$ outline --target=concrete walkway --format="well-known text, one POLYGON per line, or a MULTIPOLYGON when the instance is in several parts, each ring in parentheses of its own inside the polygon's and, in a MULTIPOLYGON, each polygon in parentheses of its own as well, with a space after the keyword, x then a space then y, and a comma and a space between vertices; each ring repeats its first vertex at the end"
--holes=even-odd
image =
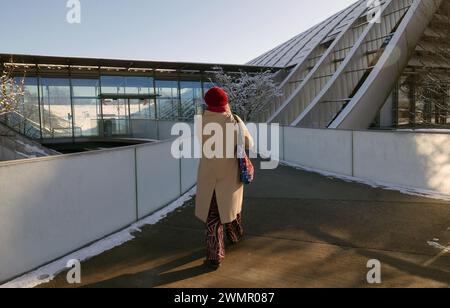
MULTIPOLYGON (((258 171, 256 183, 248 187, 245 200, 244 221, 246 229, 246 238, 241 244, 227 249, 227 258, 221 269, 215 272, 210 272, 202 266, 204 253, 203 240, 203 225, 194 218, 194 208, 191 202, 156 225, 144 228, 142 233, 136 234, 136 239, 90 260, 82 264, 83 287, 307 287, 369 287, 366 278, 368 270, 366 266, 369 259, 378 259, 382 264, 382 287, 450 287, 450 254, 429 245, 428 241, 438 240, 441 245, 448 247, 450 243, 450 202, 441 201, 405 195, 397 192, 371 188, 367 186, 324 177, 286 167, 281 167, 274 171, 258 171)), ((67 287, 64 272, 53 281, 40 287, 67 287)))

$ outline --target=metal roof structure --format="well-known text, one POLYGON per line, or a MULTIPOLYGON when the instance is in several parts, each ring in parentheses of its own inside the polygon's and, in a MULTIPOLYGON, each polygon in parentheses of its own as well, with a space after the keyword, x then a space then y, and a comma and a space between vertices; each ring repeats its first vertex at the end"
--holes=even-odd
POLYGON ((359 17, 361 13, 360 9, 367 9, 367 0, 359 0, 359 1, 306 31, 298 35, 270 51, 251 61, 247 64, 259 66, 274 66, 291 67, 303 61, 308 52, 318 43, 324 43, 332 41, 336 38, 355 17, 359 17))
POLYGON ((214 71, 217 67, 221 67, 224 71, 231 72, 240 72, 238 71, 255 72, 270 69, 276 70, 278 67, 270 66, 272 67, 253 65, 217 64, 205 63, 171 62, 157 61, 132 60, 114 59, 86 58, 72 57, 54 56, 6 54, 0 54, 0 63, 6 63, 10 62, 12 58, 14 64, 18 64, 34 66, 37 65, 84 67, 101 68, 121 68, 129 70, 163 70, 184 71, 203 72, 214 71))
MULTIPOLYGON (((267 111, 260 115, 259 121, 294 126, 314 128, 365 129, 371 125, 392 92, 404 70, 410 65, 421 66, 429 66, 428 56, 422 57, 419 64, 415 55, 431 53, 440 48, 450 50, 448 45, 450 24, 450 0, 359 0, 347 8, 285 43, 249 62, 250 65, 284 67, 290 72, 281 84, 282 96, 270 103, 267 111), (424 44, 418 45, 422 38, 424 44)), ((450 63, 450 59, 443 59, 436 66, 444 67, 450 63)))

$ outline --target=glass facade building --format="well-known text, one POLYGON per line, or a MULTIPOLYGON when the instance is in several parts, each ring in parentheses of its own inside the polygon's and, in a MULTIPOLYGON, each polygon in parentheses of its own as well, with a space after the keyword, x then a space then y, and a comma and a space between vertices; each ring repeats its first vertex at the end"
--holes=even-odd
MULTIPOLYGON (((212 73, 217 70, 217 64, 180 63, 55 57, 15 55, 0 55, 0 71, 12 67, 18 84, 24 82, 24 94, 21 105, 14 111, 0 116, 0 121, 16 131, 30 138, 43 140, 89 138, 134 137, 142 135, 132 130, 150 125, 152 121, 192 121, 195 115, 203 113, 204 105, 203 96, 213 85, 210 80, 212 73)), ((273 68, 243 65, 219 65, 225 72, 236 73, 243 71, 254 73, 273 68)))
MULTIPOLYGON (((172 120, 192 121, 195 115, 203 112, 203 95, 211 87, 211 83, 200 80, 181 80, 159 79, 148 77, 120 76, 109 76, 105 75, 98 78, 62 77, 41 77, 25 78, 24 96, 20 109, 13 113, 3 116, 5 121, 20 132, 34 139, 64 138, 73 137, 132 136, 131 121, 136 120, 172 120)), ((18 76, 17 83, 22 80, 18 76)))

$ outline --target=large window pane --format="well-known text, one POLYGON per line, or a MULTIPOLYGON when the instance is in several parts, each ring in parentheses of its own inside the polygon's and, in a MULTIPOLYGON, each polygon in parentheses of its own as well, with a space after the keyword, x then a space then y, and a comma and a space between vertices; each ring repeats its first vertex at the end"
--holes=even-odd
POLYGON ((129 106, 128 99, 105 99, 102 101, 103 115, 103 134, 105 137, 109 137, 121 135, 128 135, 130 132, 130 121, 129 106))
POLYGON ((130 115, 132 119, 155 119, 155 111, 156 113, 155 104, 155 100, 153 99, 130 99, 130 115))
POLYGON ((131 76, 127 77, 121 76, 101 76, 101 86, 102 94, 130 94, 134 95, 139 94, 154 94, 153 78, 149 77, 139 77, 131 76))
POLYGON ((398 104, 397 108, 398 118, 398 126, 409 127, 424 127, 428 128, 447 124, 448 120, 449 85, 445 82, 431 82, 419 74, 408 74, 401 77, 398 88, 398 104))
POLYGON ((99 83, 98 79, 72 79, 72 86, 73 96, 77 98, 98 98, 99 94, 99 83))
POLYGON ((125 81, 126 83, 125 93, 128 94, 154 94, 153 79, 154 78, 148 77, 135 77, 131 76, 133 77, 126 77, 125 81))
POLYGON ((74 108, 74 133, 76 137, 87 136, 98 136, 99 132, 98 127, 99 121, 101 118, 100 106, 98 97, 99 93, 99 83, 98 79, 72 79, 72 88, 74 108))
POLYGON ((74 98, 74 133, 76 137, 89 136, 98 136, 99 132, 98 128, 99 122, 101 118, 99 108, 99 100, 95 99, 80 99, 74 98))
POLYGON ((30 138, 36 139, 40 138, 40 126, 39 111, 38 88, 37 78, 16 78, 14 82, 18 85, 24 82, 24 95, 17 109, 13 112, 7 114, 6 118, 9 126, 30 138))
POLYGON ((205 93, 209 90, 215 86, 214 83, 213 83, 210 81, 206 81, 204 82, 203 83, 204 93, 205 93))
POLYGON ((201 109, 203 99, 202 98, 202 85, 200 81, 183 81, 180 83, 181 101, 181 118, 184 120, 192 120, 195 114, 198 114, 201 109))
POLYGON ((101 79, 101 90, 102 94, 125 94, 126 81, 124 76, 102 76, 101 79))
MULTIPOLYGON (((215 86, 215 85, 213 82, 209 81, 204 81, 203 84, 203 90, 205 95, 208 91, 209 90, 215 86)), ((202 98, 202 102, 200 106, 198 108, 197 114, 203 114, 204 110, 208 109, 207 108, 205 101, 204 103, 204 98, 202 98)))
POLYGON ((159 119, 172 120, 179 118, 179 100, 178 85, 178 81, 168 80, 156 80, 156 94, 160 96, 157 99, 157 114, 159 119))
POLYGON ((43 138, 68 137, 72 137, 72 112, 71 108, 70 85, 69 79, 57 78, 41 78, 41 103, 42 125, 43 138))

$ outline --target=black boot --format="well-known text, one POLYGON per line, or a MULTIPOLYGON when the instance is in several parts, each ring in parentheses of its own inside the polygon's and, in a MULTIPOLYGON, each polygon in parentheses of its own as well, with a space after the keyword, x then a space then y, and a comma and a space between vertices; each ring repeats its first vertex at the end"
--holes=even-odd
POLYGON ((204 266, 205 265, 210 268, 214 270, 218 270, 221 266, 222 262, 218 260, 205 260, 204 262, 204 266))

